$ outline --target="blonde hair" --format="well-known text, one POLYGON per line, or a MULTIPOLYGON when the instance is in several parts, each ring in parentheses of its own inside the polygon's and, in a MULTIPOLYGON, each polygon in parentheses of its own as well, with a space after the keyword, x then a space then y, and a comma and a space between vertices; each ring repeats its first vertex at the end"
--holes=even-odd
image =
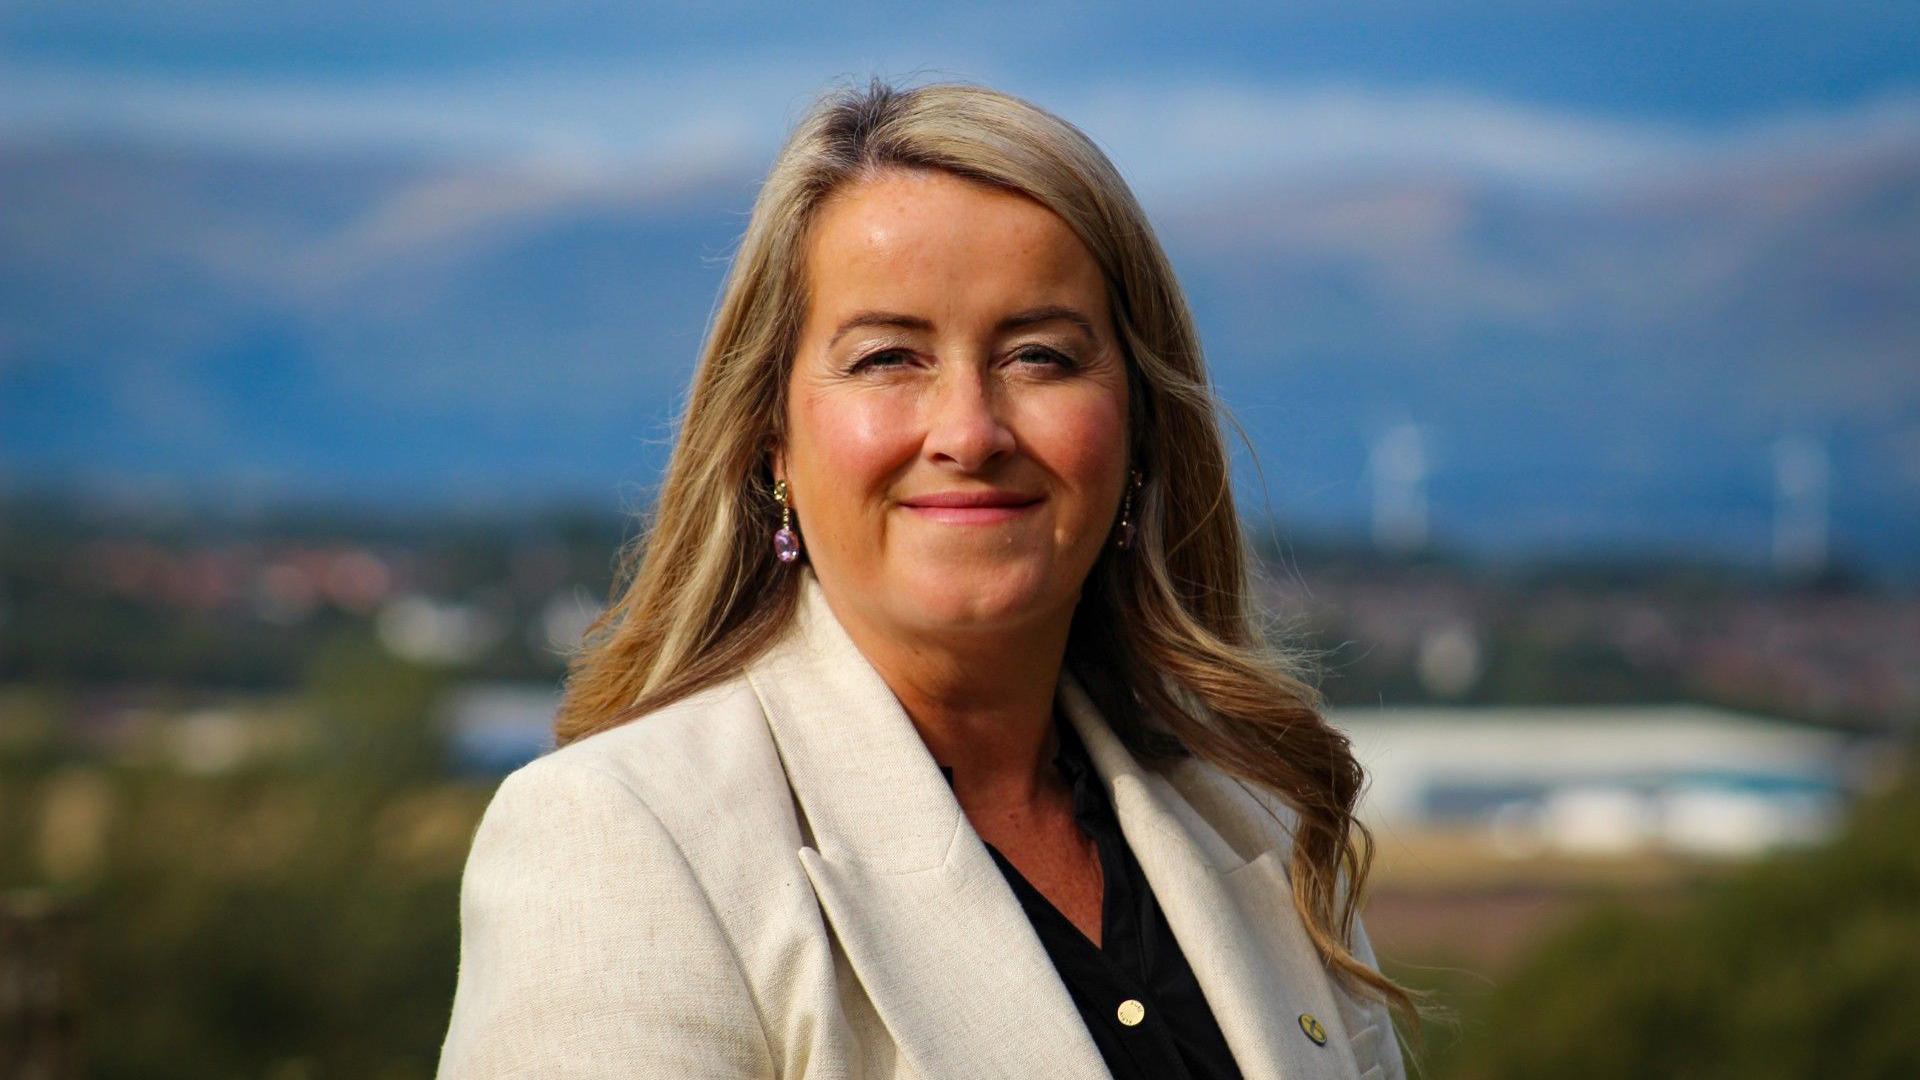
POLYGON ((773 555, 769 522, 779 520, 767 451, 784 443, 788 375, 808 296, 803 255, 814 211, 836 190, 891 168, 936 169, 1024 194, 1052 210, 1074 230, 1103 271, 1129 371, 1131 443, 1145 483, 1136 496, 1134 544, 1122 553, 1108 546, 1090 572, 1072 627, 1066 660, 1122 740, 1144 761, 1194 756, 1281 797, 1296 813, 1291 869, 1294 902, 1322 959, 1348 986, 1410 1013, 1413 995, 1353 956, 1353 920, 1371 861, 1371 837, 1353 814, 1364 776, 1344 736, 1324 721, 1319 691, 1302 679, 1303 657, 1266 643, 1249 578, 1254 574, 1232 498, 1227 454, 1193 321, 1168 260, 1127 184, 1100 149, 1073 125, 1019 98, 961 82, 899 90, 878 81, 823 96, 795 126, 758 194, 698 364, 651 521, 622 551, 616 601, 593 623, 572 663, 554 729, 559 745, 613 727, 729 678, 773 642, 794 614, 798 578, 773 555))

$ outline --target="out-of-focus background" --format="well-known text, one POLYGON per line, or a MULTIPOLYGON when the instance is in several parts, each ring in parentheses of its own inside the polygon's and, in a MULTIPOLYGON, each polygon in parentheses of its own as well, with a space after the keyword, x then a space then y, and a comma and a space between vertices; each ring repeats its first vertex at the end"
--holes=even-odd
POLYGON ((1920 711, 1920 8, 1908 3, 1114 5, 974 4, 922 15, 873 4, 654 7, 578 2, 24 2, 0 5, 0 1077, 427 1077, 453 990, 458 876, 476 818, 501 774, 542 751, 566 652, 607 597, 615 550, 646 511, 725 266, 776 143, 814 94, 840 81, 972 79, 1026 96, 1087 130, 1137 187, 1189 292, 1237 441, 1239 500, 1296 638, 1324 655, 1323 687, 1366 762, 1380 862, 1365 917, 1387 968, 1453 1012, 1423 1030, 1429 1076, 1920 1076, 1920 801, 1904 760, 1920 711))

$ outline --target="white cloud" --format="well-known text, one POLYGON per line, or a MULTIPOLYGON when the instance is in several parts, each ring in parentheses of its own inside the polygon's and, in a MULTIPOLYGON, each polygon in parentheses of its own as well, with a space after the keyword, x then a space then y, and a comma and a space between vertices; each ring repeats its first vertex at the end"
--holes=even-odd
POLYGON ((1090 97, 1081 119, 1144 186, 1310 175, 1359 169, 1442 166, 1540 181, 1566 182, 1598 178, 1663 164, 1688 152, 1687 136, 1657 124, 1558 114, 1537 108, 1446 91, 1391 92, 1353 86, 1327 86, 1295 90, 1250 86, 1197 84, 1171 87, 1114 87, 1090 97))
MULTIPOLYGON (((646 57, 599 66, 520 64, 450 75, 381 76, 339 80, 129 74, 0 63, 0 81, 15 90, 0 101, 0 132, 92 128, 252 145, 315 146, 389 145, 454 156, 501 158, 567 182, 636 182, 759 170, 811 95, 852 70, 788 52, 662 61, 646 57)), ((1395 91, 1351 83, 1301 87, 1143 76, 1055 85, 995 77, 988 65, 945 64, 913 81, 955 76, 1007 87, 1078 123, 1103 146, 1147 200, 1160 201, 1244 180, 1280 181, 1365 170, 1444 169, 1531 185, 1604 187, 1648 175, 1709 165, 1733 157, 1765 158, 1920 139, 1920 95, 1908 94, 1834 110, 1784 113, 1738 125, 1711 127, 1562 110, 1439 87, 1395 91)))
POLYGON ((1552 109, 1439 88, 1396 92, 1346 84, 1297 89, 1196 82, 1172 86, 1129 84, 1097 89, 1069 108, 1056 108, 1095 137, 1140 190, 1168 197, 1248 180, 1308 179, 1363 170, 1388 173, 1436 169, 1532 186, 1604 188, 1654 175, 1725 164, 1728 158, 1765 159, 1920 141, 1920 95, 1898 96, 1831 112, 1803 111, 1730 127, 1710 128, 1552 109))
POLYGON ((391 146, 450 156, 535 159, 554 171, 592 173, 644 163, 668 163, 681 170, 741 160, 764 147, 781 118, 767 106, 785 101, 800 73, 762 62, 738 70, 668 69, 638 61, 632 65, 588 70, 523 64, 445 77, 421 75, 332 79, 108 73, 37 66, 0 66, 0 82, 14 89, 0 103, 0 131, 100 130, 253 146, 288 147, 391 146))

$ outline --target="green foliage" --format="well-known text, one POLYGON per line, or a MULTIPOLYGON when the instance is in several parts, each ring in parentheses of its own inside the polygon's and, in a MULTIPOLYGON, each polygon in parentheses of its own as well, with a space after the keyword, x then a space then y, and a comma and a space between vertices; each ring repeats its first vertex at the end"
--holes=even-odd
POLYGON ((377 785, 425 780, 444 773, 444 734, 438 725, 436 707, 451 678, 448 670, 399 659, 364 632, 342 631, 325 640, 309 660, 304 680, 303 698, 319 726, 323 764, 377 785))
POLYGON ((1780 856, 1713 885, 1677 912, 1650 916, 1617 904, 1592 914, 1543 947, 1517 974, 1466 1011, 1460 1041, 1446 1055, 1444 1075, 1482 1078, 1743 1077, 1909 1077, 1920 1075, 1920 1024, 1913 1023, 1920 986, 1920 780, 1862 807, 1847 834, 1827 848, 1780 856))
MULTIPOLYGON (((14 687, 0 697, 0 836, 0 889, 47 889, 75 910, 74 961, 87 1074, 102 1077, 429 1077, 446 1024, 458 958, 457 903, 460 871, 489 788, 442 780, 443 736, 434 718, 447 673, 393 658, 365 633, 346 630, 311 656, 297 704, 312 733, 292 754, 266 752, 234 771, 205 776, 179 770, 163 729, 115 762, 64 746, 74 709, 70 695, 14 687)), ((283 710, 239 714, 250 728, 270 726, 283 710)))
MULTIPOLYGON (((147 769, 88 767, 36 778, 4 774, 6 810, 33 813, 53 787, 84 779, 88 788, 106 793, 109 827, 96 863, 68 866, 57 892, 79 908, 77 953, 84 1052, 89 1075, 101 1077, 193 1078, 283 1075, 398 1078, 431 1076, 448 1014, 458 956, 457 898, 460 869, 487 790, 451 784, 381 791, 364 784, 268 773, 205 778, 147 769)), ((34 843, 0 848, 0 888, 45 883, 46 869, 34 843)))

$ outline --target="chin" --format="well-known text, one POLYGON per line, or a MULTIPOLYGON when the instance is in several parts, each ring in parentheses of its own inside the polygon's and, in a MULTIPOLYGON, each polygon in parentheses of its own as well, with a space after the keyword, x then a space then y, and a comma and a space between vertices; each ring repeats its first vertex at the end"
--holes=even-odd
POLYGON ((1027 566, 955 567, 936 567, 898 577, 897 596, 908 598, 927 625, 992 626, 1022 622, 1037 615, 1053 599, 1043 576, 1027 566))

